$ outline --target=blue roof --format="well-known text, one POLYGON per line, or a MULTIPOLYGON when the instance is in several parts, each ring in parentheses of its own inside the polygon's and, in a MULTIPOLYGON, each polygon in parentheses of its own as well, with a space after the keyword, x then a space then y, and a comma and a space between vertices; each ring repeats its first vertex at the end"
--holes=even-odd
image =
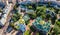
POLYGON ((27 31, 26 30, 26 26, 23 24, 18 24, 16 25, 20 27, 16 30, 21 30, 23 32, 27 31), (22 26, 22 27, 21 28, 21 26, 22 26))
POLYGON ((0 3, 0 7, 3 8, 5 7, 5 4, 1 2, 0 3))

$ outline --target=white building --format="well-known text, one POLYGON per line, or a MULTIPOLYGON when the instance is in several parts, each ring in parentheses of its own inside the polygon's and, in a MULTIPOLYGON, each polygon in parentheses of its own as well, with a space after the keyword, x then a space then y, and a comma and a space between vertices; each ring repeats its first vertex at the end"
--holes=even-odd
POLYGON ((11 9, 12 5, 11 7, 12 4, 8 4, 3 10, 3 13, 6 13, 2 15, 2 17, 0 21, 0 25, 2 25, 2 26, 6 23, 8 18, 8 14, 10 13, 11 9))

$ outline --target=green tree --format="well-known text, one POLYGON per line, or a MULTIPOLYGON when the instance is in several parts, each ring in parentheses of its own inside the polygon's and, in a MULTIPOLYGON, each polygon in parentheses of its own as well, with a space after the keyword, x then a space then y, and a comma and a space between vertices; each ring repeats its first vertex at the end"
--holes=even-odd
POLYGON ((59 27, 60 25, 60 21, 57 21, 56 23, 59 27))
POLYGON ((0 9, 0 12, 2 12, 2 9, 0 9))
POLYGON ((18 13, 14 13, 16 14, 13 14, 12 20, 15 22, 19 20, 20 18, 20 14, 18 13))
POLYGON ((13 8, 15 11, 17 9, 17 5, 16 4, 13 8))
POLYGON ((24 35, 30 35, 29 32, 31 31, 28 30, 26 31, 25 31, 24 35))
POLYGON ((57 35, 60 33, 60 27, 59 26, 55 24, 54 28, 53 29, 54 33, 57 35))
POLYGON ((50 19, 51 15, 49 14, 47 14, 46 17, 48 19, 50 19))
POLYGON ((60 34, 60 21, 57 21, 54 25, 54 26, 53 30, 56 35, 60 34))
POLYGON ((35 19, 36 17, 36 13, 32 13, 34 14, 27 14, 29 15, 31 19, 35 19))
POLYGON ((36 10, 37 17, 38 16, 45 15, 46 13, 46 6, 42 6, 40 7, 38 6, 36 10))

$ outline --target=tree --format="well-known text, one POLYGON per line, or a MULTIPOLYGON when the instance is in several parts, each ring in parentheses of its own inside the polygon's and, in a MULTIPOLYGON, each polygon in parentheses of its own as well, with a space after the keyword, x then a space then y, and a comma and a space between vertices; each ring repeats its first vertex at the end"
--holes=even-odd
POLYGON ((2 9, 0 9, 0 12, 2 12, 2 9))
POLYGON ((12 22, 15 22, 19 20, 20 19, 20 15, 17 11, 16 13, 14 13, 11 19, 14 21, 12 22))
POLYGON ((34 32, 36 31, 37 30, 32 27, 34 26, 30 26, 30 30, 33 32, 34 32))
POLYGON ((37 17, 38 16, 46 15, 46 6, 42 6, 40 7, 38 6, 36 10, 37 17))
POLYGON ((56 23, 59 27, 60 25, 60 21, 57 21, 56 23))
POLYGON ((59 26, 55 24, 54 28, 53 29, 54 33, 57 35, 60 33, 60 27, 59 26))
POLYGON ((31 31, 28 30, 26 31, 25 31, 24 35, 30 35, 29 32, 31 31))
POLYGON ((57 21, 54 25, 53 31, 55 31, 53 33, 57 35, 60 34, 60 21, 57 21))
POLYGON ((36 13, 32 13, 34 14, 27 14, 29 15, 31 19, 35 19, 36 17, 36 13))
POLYGON ((17 5, 16 4, 13 8, 15 11, 17 9, 17 5))
POLYGON ((47 14, 46 17, 48 19, 52 16, 49 14, 47 14))

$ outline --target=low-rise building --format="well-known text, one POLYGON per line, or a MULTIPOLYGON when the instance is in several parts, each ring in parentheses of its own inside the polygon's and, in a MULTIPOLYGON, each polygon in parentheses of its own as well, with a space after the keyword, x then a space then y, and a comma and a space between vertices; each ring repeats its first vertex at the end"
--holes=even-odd
POLYGON ((0 7, 2 10, 5 6, 6 5, 2 2, 0 2, 0 7))
POLYGON ((37 17, 33 23, 32 25, 35 30, 40 32, 44 35, 46 35, 49 31, 51 28, 50 29, 51 25, 51 21, 46 21, 42 20, 42 18, 41 17, 37 17))

